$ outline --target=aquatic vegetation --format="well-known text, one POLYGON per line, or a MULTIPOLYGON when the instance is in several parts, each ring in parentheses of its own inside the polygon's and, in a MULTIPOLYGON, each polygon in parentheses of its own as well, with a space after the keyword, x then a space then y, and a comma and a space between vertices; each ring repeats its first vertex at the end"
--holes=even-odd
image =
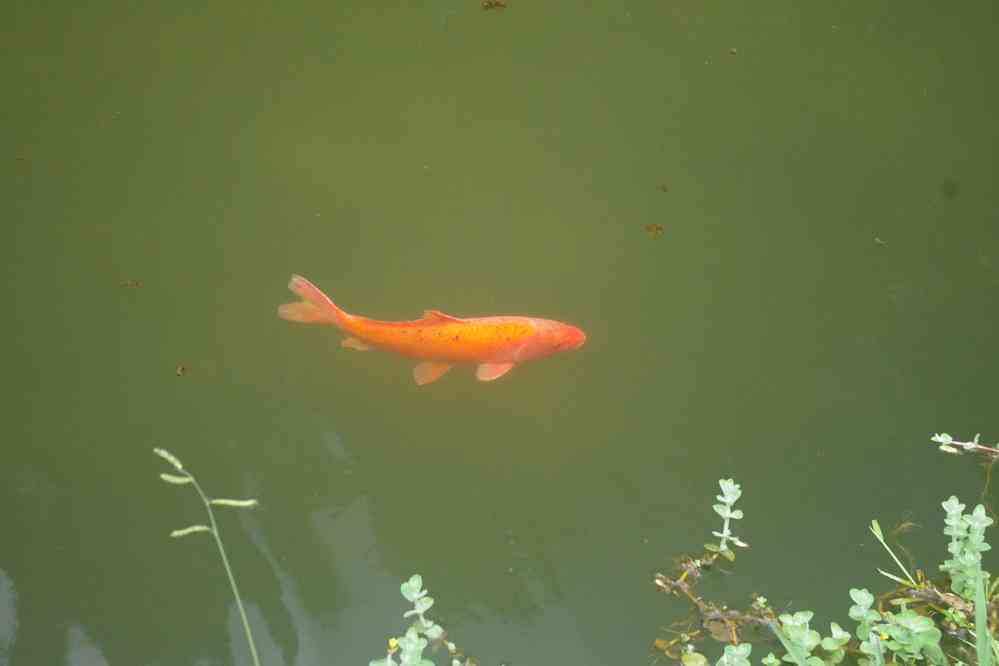
MULTIPOLYGON (((448 641, 444 629, 425 615, 434 604, 434 600, 423 586, 422 577, 417 574, 401 584, 400 591, 403 597, 414 605, 403 614, 404 618, 415 618, 403 636, 389 639, 387 655, 383 658, 370 662, 370 666, 436 666, 422 655, 429 646, 434 649, 445 646, 451 659, 450 666, 477 666, 455 643, 448 641)), ((161 473, 160 477, 164 482, 175 485, 190 485, 196 490, 205 507, 208 517, 209 524, 195 524, 171 531, 170 537, 179 538, 198 533, 210 533, 214 539, 240 615, 254 666, 261 666, 256 646, 231 565, 227 556, 213 509, 214 505, 235 508, 253 508, 259 503, 254 499, 209 498, 192 473, 185 468, 177 456, 162 448, 155 448, 154 453, 168 462, 177 473, 161 473)))
POLYGON ((722 494, 715 497, 720 503, 713 506, 714 511, 723 519, 723 526, 721 532, 713 531, 712 535, 720 539, 719 545, 708 544, 704 546, 707 551, 720 554, 730 561, 735 561, 734 552, 727 547, 730 541, 735 545, 746 549, 749 545, 730 532, 730 521, 743 519, 743 514, 741 510, 733 510, 732 508, 741 495, 741 486, 730 479, 721 479, 719 483, 722 494))
MULTIPOLYGON (((887 544, 878 521, 872 520, 870 530, 898 566, 901 576, 877 569, 898 586, 877 598, 865 588, 850 588, 848 617, 857 625, 852 635, 833 621, 826 636, 811 626, 812 610, 777 614, 765 597, 756 594, 747 610, 738 610, 697 595, 696 586, 700 578, 711 570, 719 556, 734 562, 735 554, 727 545, 747 546, 731 532, 730 520, 742 519, 742 512, 732 508, 741 495, 741 487, 729 478, 718 481, 723 491, 713 509, 723 520, 722 530, 712 532, 721 542, 704 545, 704 552, 697 558, 685 556, 679 560, 674 575, 655 574, 654 583, 663 592, 686 599, 696 611, 699 622, 689 624, 672 639, 658 638, 653 645, 658 654, 683 662, 684 666, 705 666, 708 660, 697 645, 709 637, 726 644, 717 666, 749 666, 753 642, 776 646, 768 636, 774 636, 785 653, 779 658, 771 651, 760 661, 767 666, 778 666, 782 661, 800 666, 833 666, 851 657, 861 666, 881 666, 922 661, 941 666, 952 663, 991 666, 999 656, 999 643, 994 636, 999 620, 999 581, 989 584, 990 574, 982 569, 981 553, 991 549, 984 536, 992 521, 981 504, 968 513, 955 495, 943 502, 945 536, 951 537, 947 548, 951 556, 938 567, 945 577, 934 581, 919 569, 912 575, 887 544)), ((946 435, 935 435, 933 439, 947 453, 980 452, 994 459, 999 449, 979 445, 977 435, 973 442, 958 442, 946 435)))
POLYGON ((451 658, 451 666, 475 666, 471 659, 465 657, 460 649, 452 642, 446 640, 446 633, 440 625, 427 618, 425 614, 434 604, 434 600, 422 586, 422 578, 418 573, 400 585, 400 591, 403 597, 413 604, 413 608, 403 614, 403 618, 416 617, 403 636, 389 639, 386 657, 369 662, 369 666, 435 666, 431 660, 424 658, 423 653, 429 647, 434 648, 445 645, 451 658), (398 654, 399 662, 395 659, 398 654))
POLYGON ((984 445, 980 444, 980 434, 976 434, 972 441, 961 441, 953 439, 950 435, 946 433, 933 435, 930 440, 939 444, 939 449, 944 452, 954 454, 960 454, 964 452, 977 453, 981 454, 992 460, 999 458, 999 448, 984 445))
POLYGON ((241 499, 209 498, 195 478, 174 454, 162 448, 155 448, 154 453, 171 464, 179 474, 161 473, 160 478, 165 482, 175 485, 192 485, 204 504, 209 520, 209 525, 197 524, 172 531, 170 537, 177 538, 203 532, 211 533, 217 546, 221 560, 229 581, 242 622, 254 666, 261 666, 247 617, 233 572, 224 547, 212 507, 219 506, 238 508, 251 508, 257 506, 257 499, 241 499))

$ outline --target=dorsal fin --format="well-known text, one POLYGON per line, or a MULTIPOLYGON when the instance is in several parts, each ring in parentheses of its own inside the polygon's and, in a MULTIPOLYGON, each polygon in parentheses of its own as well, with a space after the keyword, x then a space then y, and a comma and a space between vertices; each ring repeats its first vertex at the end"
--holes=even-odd
POLYGON ((425 310, 423 314, 423 318, 426 319, 444 322, 444 321, 451 322, 458 322, 462 320, 456 317, 455 317, 434 309, 425 310))

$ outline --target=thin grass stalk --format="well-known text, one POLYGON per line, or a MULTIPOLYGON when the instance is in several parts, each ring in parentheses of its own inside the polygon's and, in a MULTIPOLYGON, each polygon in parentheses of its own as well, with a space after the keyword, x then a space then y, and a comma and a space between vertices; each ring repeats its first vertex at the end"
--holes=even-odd
POLYGON ((248 643, 254 666, 261 666, 246 613, 242 602, 240 593, 221 538, 210 500, 204 492, 193 475, 185 470, 204 504, 210 520, 212 535, 215 541, 236 602, 248 643))
POLYGON ((171 464, 182 476, 164 473, 159 476, 163 481, 177 485, 193 485, 203 503, 208 514, 211 528, 200 525, 195 525, 172 532, 171 536, 180 537, 200 531, 210 531, 215 541, 238 608, 254 666, 260 666, 259 658, 240 593, 221 538, 219 528, 212 509, 212 504, 239 507, 251 507, 256 505, 256 500, 209 499, 194 476, 188 471, 174 454, 162 448, 154 448, 154 453, 171 464))

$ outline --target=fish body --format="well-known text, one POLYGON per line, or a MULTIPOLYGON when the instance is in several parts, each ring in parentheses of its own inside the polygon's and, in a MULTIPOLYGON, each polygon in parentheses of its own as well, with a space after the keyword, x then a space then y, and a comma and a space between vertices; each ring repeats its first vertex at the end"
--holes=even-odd
POLYGON ((520 316, 498 316, 471 318, 457 318, 436 310, 427 310, 421 319, 409 321, 382 321, 348 313, 341 309, 321 290, 302 276, 293 275, 288 288, 300 297, 301 301, 280 306, 278 310, 279 316, 289 321, 335 325, 349 336, 341 343, 346 347, 358 350, 381 349, 422 361, 414 368, 414 379, 421 385, 437 380, 455 364, 478 364, 476 375, 480 381, 490 381, 499 377, 521 362, 540 359, 558 352, 576 349, 583 345, 586 339, 585 333, 574 326, 553 320, 520 316))

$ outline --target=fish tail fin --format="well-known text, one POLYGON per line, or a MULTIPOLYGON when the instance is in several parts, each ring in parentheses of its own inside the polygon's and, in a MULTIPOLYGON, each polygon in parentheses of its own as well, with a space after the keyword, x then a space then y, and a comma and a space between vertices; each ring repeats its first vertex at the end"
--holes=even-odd
POLYGON ((284 304, 278 307, 278 315, 285 320, 304 323, 324 323, 336 325, 342 328, 350 316, 338 307, 326 294, 304 277, 297 275, 293 275, 288 286, 290 290, 301 298, 299 302, 284 304))

